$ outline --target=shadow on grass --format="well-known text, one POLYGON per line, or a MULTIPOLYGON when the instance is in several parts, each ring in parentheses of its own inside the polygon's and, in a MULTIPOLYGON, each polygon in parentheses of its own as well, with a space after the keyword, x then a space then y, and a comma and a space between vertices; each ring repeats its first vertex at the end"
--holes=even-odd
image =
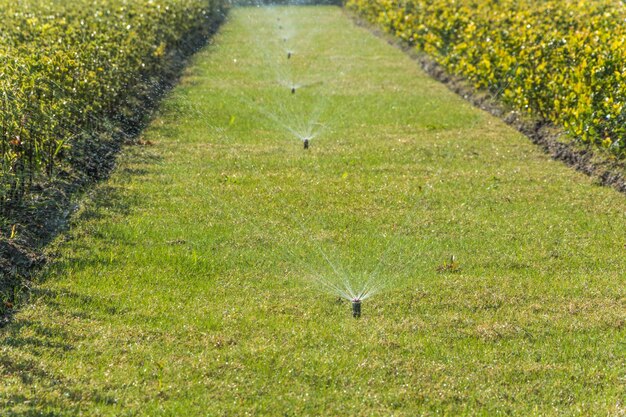
MULTIPOLYGON (((17 305, 35 304, 42 306, 49 320, 33 321, 25 310, 24 314, 14 314, 0 329, 0 381, 15 385, 13 389, 0 389, 0 416, 51 416, 74 415, 71 409, 84 400, 106 404, 112 401, 104 395, 71 388, 76 384, 54 368, 47 365, 47 357, 62 357, 72 353, 85 336, 63 324, 74 321, 85 322, 106 321, 125 312, 112 299, 91 295, 69 288, 51 289, 36 285, 21 294, 23 301, 17 305)), ((81 208, 66 228, 71 228, 72 224, 122 222, 137 206, 142 204, 141 198, 124 190, 123 183, 140 180, 150 172, 150 165, 159 163, 160 159, 154 155, 142 155, 145 151, 132 149, 128 153, 128 161, 118 168, 115 181, 99 184, 84 200, 81 208)), ((104 260, 95 254, 88 241, 81 239, 81 233, 87 233, 94 238, 93 231, 87 226, 70 233, 64 232, 59 249, 64 249, 64 256, 56 258, 53 254, 49 263, 33 277, 31 282, 43 282, 51 277, 66 275, 71 268, 83 268, 98 267, 104 260)), ((95 236, 98 240, 107 238, 95 236)))
MULTIPOLYGON (((34 410, 29 410, 18 412, 12 412, 5 417, 59 417, 65 415, 56 412, 50 411, 43 412, 32 409, 34 410)), ((19 398, 21 396, 11 396, 8 400, 16 403, 20 403, 19 398), (19 397, 15 398, 14 397, 19 397)))
POLYGON ((0 395, 0 410, 5 408, 6 416, 57 416, 62 414, 50 410, 59 406, 45 396, 40 394, 44 391, 56 390, 56 396, 62 395, 62 391, 65 384, 64 378, 57 373, 47 369, 40 359, 42 351, 63 353, 72 349, 72 345, 65 341, 68 335, 30 320, 18 320, 14 321, 3 329, 0 341, 0 349, 3 353, 0 357, 0 376, 8 385, 18 383, 20 387, 19 393, 9 391, 0 395), (8 410, 16 406, 17 410, 8 410))
POLYGON ((7 384, 17 384, 18 389, 12 391, 0 389, 0 410, 16 408, 4 414, 0 411, 1 416, 55 416, 76 415, 79 410, 71 410, 86 400, 100 404, 112 404, 116 401, 105 393, 99 393, 73 388, 76 384, 63 373, 47 365, 47 356, 62 357, 71 353, 85 336, 68 330, 63 322, 77 320, 85 322, 106 321, 121 313, 114 301, 66 290, 34 289, 29 292, 32 297, 45 305, 52 320, 48 322, 40 322, 18 316, 10 323, 0 330, 0 379, 7 384))

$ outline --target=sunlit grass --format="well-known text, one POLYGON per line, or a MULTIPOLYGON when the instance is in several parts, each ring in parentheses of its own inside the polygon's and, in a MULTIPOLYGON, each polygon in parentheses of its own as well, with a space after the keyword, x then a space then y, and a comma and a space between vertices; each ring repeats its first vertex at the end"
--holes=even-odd
POLYGON ((626 364, 625 323, 626 210, 624 197, 549 159, 525 139, 499 121, 475 109, 424 75, 408 57, 351 23, 338 8, 236 9, 212 45, 199 54, 143 137, 150 146, 126 148, 114 176, 85 200, 71 232, 54 246, 55 257, 26 304, 0 335, 0 407, 8 415, 313 415, 418 415, 422 414, 617 415, 624 412, 626 364), (329 285, 342 287, 347 280, 353 288, 370 281, 381 290, 364 301, 361 320, 351 318, 350 303, 327 290, 329 285), (314 119, 317 134, 306 152, 296 132, 314 119), (282 80, 315 84, 292 93, 282 80), (294 52, 288 60, 282 43, 289 43, 294 52))

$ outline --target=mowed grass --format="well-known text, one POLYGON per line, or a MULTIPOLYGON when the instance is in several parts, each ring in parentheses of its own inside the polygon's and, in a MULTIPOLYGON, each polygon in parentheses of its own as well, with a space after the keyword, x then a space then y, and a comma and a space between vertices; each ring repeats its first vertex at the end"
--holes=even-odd
POLYGON ((50 250, 56 255, 11 323, 0 331, 0 414, 4 416, 47 416, 418 415, 623 415, 626 411, 626 198, 553 161, 502 122, 474 108, 425 75, 406 55, 353 24, 339 8, 325 7, 235 9, 211 45, 198 54, 141 139, 153 145, 126 148, 114 176, 85 199, 70 231, 50 250), (355 285, 372 277, 386 288, 363 302, 363 317, 352 319, 349 303, 325 291, 313 277, 338 284, 334 269, 347 273, 355 285), (306 152, 294 134, 302 125, 320 133, 306 152), (291 83, 309 85, 290 92, 291 83))

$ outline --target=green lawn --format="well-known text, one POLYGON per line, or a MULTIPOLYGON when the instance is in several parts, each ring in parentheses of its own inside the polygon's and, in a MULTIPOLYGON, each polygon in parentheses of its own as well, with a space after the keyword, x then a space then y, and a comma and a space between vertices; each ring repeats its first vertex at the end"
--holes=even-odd
POLYGON ((150 145, 125 148, 113 177, 84 200, 71 231, 50 248, 56 255, 9 326, 0 330, 0 416, 65 416, 400 415, 623 415, 626 411, 626 200, 623 196, 552 160, 501 121, 473 107, 424 74, 409 57, 354 24, 339 8, 327 7, 235 9, 211 45, 198 54, 141 139, 150 145), (363 317, 352 319, 349 302, 323 289, 348 283, 356 292, 368 281, 381 290, 363 302, 363 317), (299 137, 309 133, 315 135, 306 151, 299 137))

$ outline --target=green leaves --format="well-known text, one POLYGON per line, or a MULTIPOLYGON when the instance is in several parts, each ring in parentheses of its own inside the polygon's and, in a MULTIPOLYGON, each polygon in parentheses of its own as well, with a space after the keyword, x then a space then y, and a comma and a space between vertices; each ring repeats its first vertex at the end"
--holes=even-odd
POLYGON ((476 87, 488 89, 516 108, 531 115, 550 120, 566 129, 572 137, 610 149, 620 156, 626 155, 626 116, 623 111, 626 100, 626 27, 626 10, 621 4, 607 0, 590 2, 549 0, 540 2, 529 0, 501 0, 497 2, 482 0, 376 0, 350 0, 346 6, 431 55, 451 72, 462 76, 474 83, 476 87))
POLYGON ((127 113, 127 103, 146 93, 146 80, 159 80, 169 76, 167 65, 173 51, 184 47, 191 36, 204 36, 223 11, 222 0, 116 0, 57 2, 34 0, 23 4, 2 6, 0 29, 0 187, 0 204, 23 198, 31 183, 54 175, 56 165, 62 165, 63 150, 71 147, 73 139, 83 132, 97 130, 109 125, 108 120, 119 120, 119 113, 127 113))

